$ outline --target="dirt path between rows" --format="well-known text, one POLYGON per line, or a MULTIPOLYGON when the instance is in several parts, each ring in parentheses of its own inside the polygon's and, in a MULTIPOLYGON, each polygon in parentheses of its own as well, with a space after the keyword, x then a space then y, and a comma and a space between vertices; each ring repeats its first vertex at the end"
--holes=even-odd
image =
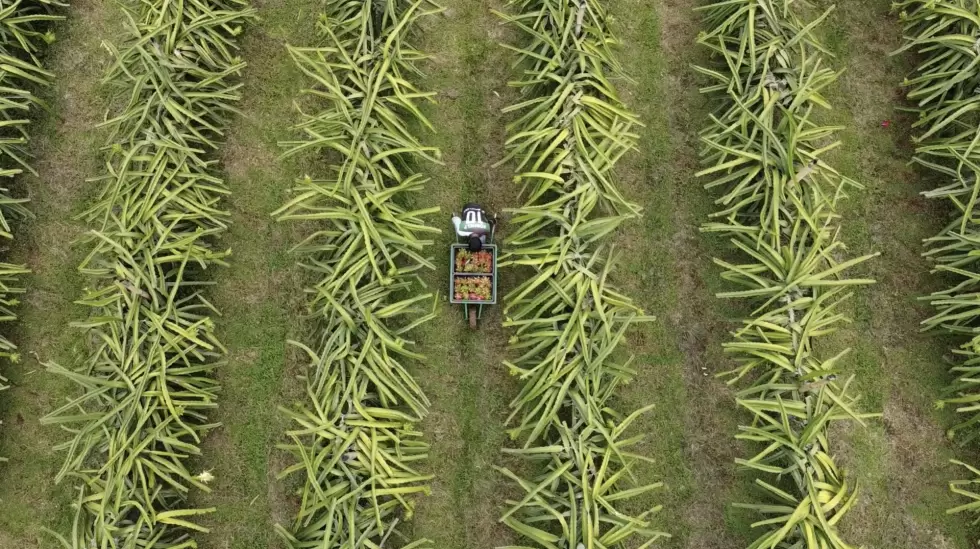
POLYGON ((712 210, 712 199, 693 175, 697 170, 697 130, 705 123, 707 112, 690 65, 702 61, 694 42, 699 29, 694 0, 661 0, 650 5, 638 0, 617 0, 611 7, 617 18, 626 70, 637 83, 623 86, 624 100, 645 122, 638 154, 623 159, 621 186, 645 207, 644 219, 628 228, 620 240, 627 274, 621 276, 631 295, 650 313, 659 316, 657 323, 631 338, 630 351, 640 354, 640 372, 626 399, 636 405, 655 403, 658 407, 641 425, 651 439, 649 455, 661 464, 650 472, 652 482, 659 474, 667 484, 662 502, 666 507, 662 521, 666 530, 675 536, 665 547, 699 549, 732 549, 745 545, 744 526, 725 528, 740 516, 729 508, 731 502, 744 500, 745 480, 738 478, 733 460, 741 455, 734 436, 738 422, 732 392, 713 375, 728 368, 720 348, 731 325, 727 319, 739 316, 729 304, 713 298, 718 288, 718 273, 709 259, 721 251, 720 243, 698 233, 698 227, 712 210))
POLYGON ((54 361, 66 367, 74 367, 81 356, 82 331, 68 326, 86 313, 73 302, 81 296, 86 281, 76 270, 88 248, 73 244, 89 228, 72 218, 86 208, 96 191, 96 184, 85 180, 103 172, 98 148, 104 144, 105 134, 95 129, 108 105, 99 83, 111 60, 100 44, 106 37, 119 35, 117 6, 96 0, 77 0, 60 12, 69 19, 54 26, 56 40, 45 58, 45 67, 56 75, 53 86, 36 91, 50 106, 50 111, 35 110, 29 115, 37 122, 30 126, 32 162, 39 176, 21 176, 14 183, 23 186, 30 198, 34 219, 14 228, 11 262, 27 264, 33 273, 23 279, 27 291, 18 310, 20 318, 10 337, 22 349, 20 363, 2 366, 13 387, 0 395, 0 455, 11 460, 0 465, 0 547, 56 549, 56 541, 40 531, 42 527, 68 534, 74 514, 70 505, 76 495, 71 478, 56 487, 53 480, 65 456, 52 447, 67 440, 68 434, 56 427, 40 427, 39 419, 77 394, 77 387, 60 377, 46 373, 41 362, 54 361))
MULTIPOLYGON (((421 65, 427 76, 420 82, 423 89, 438 92, 437 103, 425 109, 435 129, 435 135, 422 134, 423 141, 441 148, 444 166, 424 166, 422 171, 433 176, 418 204, 422 207, 439 206, 443 212, 431 221, 443 230, 431 251, 439 270, 424 275, 428 289, 439 296, 438 317, 418 331, 418 348, 428 359, 416 368, 416 377, 433 403, 422 429, 432 446, 427 468, 435 476, 430 497, 420 499, 414 523, 414 538, 431 538, 439 548, 456 549, 502 546, 514 541, 508 529, 497 523, 507 486, 492 466, 500 464, 501 450, 506 444, 504 425, 510 399, 517 391, 503 364, 507 337, 501 327, 501 304, 486 309, 478 331, 469 330, 460 307, 448 305, 448 245, 455 240, 448 216, 468 202, 477 202, 493 213, 516 205, 516 191, 508 166, 492 167, 503 156, 504 124, 500 110, 513 99, 506 85, 510 73, 511 54, 498 44, 508 36, 491 10, 504 8, 500 0, 484 3, 461 0, 440 1, 446 10, 423 23, 418 44, 431 58, 421 65)), ((506 273, 502 274, 498 294, 505 294, 511 280, 506 273)))

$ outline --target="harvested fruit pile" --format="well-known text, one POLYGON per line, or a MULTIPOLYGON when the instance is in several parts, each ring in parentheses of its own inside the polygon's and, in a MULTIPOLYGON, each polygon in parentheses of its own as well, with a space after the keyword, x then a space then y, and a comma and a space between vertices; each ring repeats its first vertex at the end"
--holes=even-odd
POLYGON ((460 249, 456 251, 455 262, 455 272, 478 273, 492 273, 493 257, 492 252, 486 250, 475 252, 460 249))
POLYGON ((458 300, 476 300, 489 301, 492 297, 492 291, 491 278, 486 276, 466 276, 464 277, 456 277, 454 280, 454 297, 458 300))

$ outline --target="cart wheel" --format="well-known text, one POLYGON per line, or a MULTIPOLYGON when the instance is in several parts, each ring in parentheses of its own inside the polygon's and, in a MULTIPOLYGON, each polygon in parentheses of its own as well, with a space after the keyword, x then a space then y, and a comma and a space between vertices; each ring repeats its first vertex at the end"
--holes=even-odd
POLYGON ((475 330, 478 326, 477 321, 477 311, 476 306, 470 306, 468 309, 469 324, 470 328, 475 330))

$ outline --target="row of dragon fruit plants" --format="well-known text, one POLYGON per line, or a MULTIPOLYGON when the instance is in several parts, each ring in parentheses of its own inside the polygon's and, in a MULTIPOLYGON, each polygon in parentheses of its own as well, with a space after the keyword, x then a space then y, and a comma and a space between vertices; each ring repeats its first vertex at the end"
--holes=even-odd
MULTIPOLYGON (((201 516, 214 512, 188 503, 192 488, 208 491, 209 476, 187 470, 205 435, 217 427, 207 417, 219 401, 214 372, 226 351, 215 335, 215 309, 207 298, 208 269, 228 264, 218 241, 230 218, 220 201, 228 193, 214 156, 236 111, 243 65, 236 39, 256 13, 242 0, 145 1, 120 5, 129 34, 109 48, 114 60, 106 78, 120 105, 102 125, 109 133, 97 199, 82 216, 92 229, 84 238, 89 252, 79 268, 91 281, 80 301, 91 313, 75 325, 87 333, 88 353, 78 364, 45 366, 79 385, 79 396, 42 419, 71 433, 57 480, 72 479, 78 488, 72 532, 50 532, 66 547, 195 547, 201 516)), ((317 44, 287 49, 309 84, 293 139, 283 143, 284 155, 319 154, 320 173, 296 181, 292 198, 272 215, 310 231, 292 250, 311 275, 307 338, 293 342, 309 359, 304 403, 280 410, 294 423, 278 447, 296 458, 279 477, 300 477, 299 508, 293 522, 275 528, 289 547, 377 547, 392 539, 405 548, 431 545, 407 529, 419 495, 430 493, 425 436, 420 430, 429 402, 410 370, 421 357, 410 332, 434 317, 438 300, 414 284, 420 270, 436 268, 428 254, 436 208, 410 209, 440 151, 424 145, 416 130, 434 130, 420 108, 435 95, 418 87, 417 23, 442 9, 428 0, 329 0, 316 23, 317 44)), ((527 541, 544 548, 649 545, 669 535, 653 527, 658 505, 637 510, 662 485, 637 483, 632 470, 645 457, 630 449, 643 439, 626 432, 649 407, 622 413, 615 408, 617 388, 636 374, 624 347, 629 328, 654 320, 615 287, 613 233, 642 212, 617 189, 614 167, 638 145, 638 120, 616 94, 623 75, 606 11, 600 0, 512 0, 499 16, 515 30, 519 102, 504 109, 509 118, 505 164, 513 166, 523 202, 513 210, 501 264, 522 279, 504 298, 504 327, 511 334, 506 368, 522 382, 507 424, 521 468, 497 468, 523 498, 503 501, 502 522, 527 541)), ((704 185, 717 194, 718 210, 701 230, 728 238, 743 262, 715 260, 731 289, 719 297, 744 300, 752 311, 724 344, 735 368, 725 373, 749 419, 736 436, 758 448, 737 464, 755 473, 760 502, 734 504, 760 513, 751 547, 848 547, 836 527, 858 498, 858 488, 834 460, 829 425, 877 417, 859 409, 845 355, 820 356, 820 341, 846 321, 839 304, 869 280, 844 274, 874 256, 846 257, 837 202, 858 185, 826 162, 839 128, 822 125, 816 111, 829 106, 822 93, 838 76, 815 35, 830 10, 814 17, 790 0, 728 0, 699 6, 705 28, 697 42, 711 52, 711 64, 696 68, 715 107, 701 135, 704 185)), ((954 285, 929 297, 938 313, 924 323, 962 339, 947 399, 964 417, 948 434, 965 443, 975 440, 980 419, 977 348, 976 233, 973 211, 978 192, 976 90, 980 77, 967 37, 980 34, 980 17, 960 0, 899 2, 909 50, 924 57, 905 85, 920 114, 914 161, 943 179, 929 196, 949 201, 958 217, 927 244, 927 254, 954 285)), ((42 0, 0 8, 0 56, 5 64, 3 176, 30 171, 26 113, 39 103, 32 91, 53 79, 38 60, 61 4, 42 0)), ((11 322, 25 267, 0 263, 0 319, 11 322)), ((9 240, 13 222, 30 214, 16 191, 1 189, 0 234, 9 240)), ((980 496, 969 490, 974 479, 951 483, 970 502, 954 510, 978 510, 980 496)), ((17 361, 15 344, 0 338, 0 356, 17 361)))

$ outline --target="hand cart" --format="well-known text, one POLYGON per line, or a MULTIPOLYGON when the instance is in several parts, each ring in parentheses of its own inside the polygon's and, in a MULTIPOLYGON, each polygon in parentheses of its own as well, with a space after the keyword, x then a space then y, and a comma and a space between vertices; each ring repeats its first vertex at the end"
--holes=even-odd
POLYGON ((496 223, 494 222, 483 246, 479 252, 470 252, 467 243, 462 242, 462 238, 457 237, 457 243, 450 245, 450 267, 449 290, 450 303, 463 305, 464 317, 468 318, 470 328, 476 329, 483 312, 484 306, 497 304, 497 266, 498 250, 493 241, 496 223))

